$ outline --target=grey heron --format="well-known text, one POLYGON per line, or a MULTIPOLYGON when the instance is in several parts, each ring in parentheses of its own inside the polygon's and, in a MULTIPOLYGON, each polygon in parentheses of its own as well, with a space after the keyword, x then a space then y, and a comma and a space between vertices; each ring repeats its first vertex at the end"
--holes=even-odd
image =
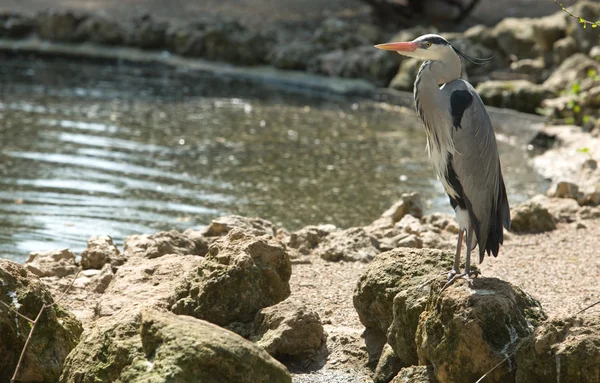
POLYGON ((480 264, 486 252, 496 257, 503 242, 503 228, 510 229, 510 213, 493 126, 481 99, 471 84, 461 78, 461 61, 459 55, 476 64, 482 64, 490 60, 474 58, 462 53, 441 36, 428 33, 410 42, 398 42, 376 45, 379 49, 394 51, 400 54, 424 60, 418 72, 414 86, 415 109, 425 128, 429 156, 435 171, 449 197, 451 206, 455 211, 459 229, 458 240, 453 268, 449 273, 448 280, 453 281, 460 276, 469 279, 471 274, 470 259, 472 250, 478 245, 480 264), (466 257, 464 274, 460 274, 461 243, 466 232, 466 257))

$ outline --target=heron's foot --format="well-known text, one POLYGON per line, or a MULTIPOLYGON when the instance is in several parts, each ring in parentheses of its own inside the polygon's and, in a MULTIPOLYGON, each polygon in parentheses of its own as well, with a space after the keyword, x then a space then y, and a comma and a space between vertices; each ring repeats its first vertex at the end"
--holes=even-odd
POLYGON ((448 282, 444 285, 440 291, 440 295, 449 287, 455 282, 459 279, 463 279, 467 281, 467 283, 471 286, 473 286, 473 278, 477 278, 479 274, 479 273, 476 269, 475 271, 471 271, 468 273, 464 272, 466 273, 456 274, 451 277, 453 278, 449 278, 448 282))
POLYGON ((452 270, 445 272, 443 272, 430 279, 423 283, 418 287, 420 289, 428 285, 429 285, 437 280, 441 279, 445 277, 447 278, 447 281, 451 280, 457 273, 457 271, 453 269, 452 270))

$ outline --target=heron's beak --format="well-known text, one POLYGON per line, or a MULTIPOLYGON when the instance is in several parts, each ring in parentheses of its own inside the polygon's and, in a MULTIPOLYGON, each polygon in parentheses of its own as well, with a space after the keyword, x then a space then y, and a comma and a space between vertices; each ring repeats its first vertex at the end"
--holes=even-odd
POLYGON ((391 43, 379 44, 374 46, 375 48, 384 50, 400 52, 413 52, 418 48, 418 44, 413 42, 395 42, 391 43))

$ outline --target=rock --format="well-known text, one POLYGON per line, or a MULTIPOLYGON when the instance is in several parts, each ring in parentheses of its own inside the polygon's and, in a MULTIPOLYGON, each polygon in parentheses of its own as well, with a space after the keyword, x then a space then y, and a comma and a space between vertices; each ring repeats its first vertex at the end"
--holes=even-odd
POLYGON ((176 381, 187 382, 195 381, 210 382, 291 382, 291 377, 286 368, 258 347, 237 335, 213 324, 187 316, 178 316, 153 310, 142 311, 141 327, 141 343, 147 359, 151 364, 150 371, 142 372, 136 381, 147 381, 152 377, 161 377, 176 381))
POLYGON ((397 376, 390 383, 437 383, 434 370, 432 366, 412 366, 401 369, 397 376))
POLYGON ((389 87, 397 90, 406 91, 412 91, 416 76, 420 67, 422 64, 422 60, 415 58, 408 58, 410 59, 403 60, 400 66, 396 75, 392 80, 389 85, 389 87))
POLYGON ((518 288, 506 282, 493 278, 476 278, 471 287, 464 283, 454 284, 440 295, 439 288, 432 288, 425 310, 420 317, 416 337, 417 350, 419 357, 419 364, 431 364, 440 383, 474 382, 487 373, 486 382, 502 382, 513 381, 515 372, 512 363, 500 363, 514 351, 522 341, 532 334, 539 323, 546 319, 539 302, 518 288))
MULTIPOLYGON (((7 260, 0 259, 0 300, 13 309, 30 318, 36 318, 43 305, 54 305, 45 309, 36 327, 24 357, 21 370, 17 377, 17 381, 24 382, 50 382, 55 381, 59 378, 64 360, 69 353, 76 345, 83 330, 80 323, 74 316, 59 305, 55 305, 50 292, 38 278, 23 266, 7 260)), ((9 382, 15 369, 31 328, 30 323, 7 309, 4 305, 0 305, 0 326, 2 337, 0 344, 0 381, 9 382)))
POLYGON ((490 29, 487 25, 478 24, 466 30, 463 34, 464 37, 476 43, 478 43, 490 49, 497 49, 498 45, 497 41, 494 35, 493 29, 490 29))
POLYGON ((51 276, 62 277, 73 274, 79 269, 75 264, 75 256, 69 249, 63 249, 61 250, 57 250, 45 252, 36 252, 30 253, 24 265, 27 269, 29 271, 39 277, 49 277, 51 276))
POLYGON ((535 84, 525 80, 508 80, 504 81, 491 81, 480 83, 476 88, 485 104, 498 107, 516 109, 520 111, 531 113, 535 113, 542 101, 553 96, 553 92, 543 86, 535 84))
POLYGON ((518 368, 516 374, 516 383, 535 382, 586 382, 595 383, 600 382, 600 332, 600 314, 596 312, 577 316, 552 319, 540 325, 529 339, 525 340, 523 344, 518 350, 515 357, 518 368))
POLYGON ((589 56, 593 59, 597 61, 600 61, 600 45, 596 45, 590 49, 589 56))
POLYGON ((524 58, 532 58, 538 55, 539 49, 536 44, 537 42, 534 31, 534 24, 531 19, 523 18, 505 18, 496 25, 492 30, 492 38, 495 39, 500 49, 506 56, 513 55, 517 56, 519 59, 524 58))
POLYGON ((577 53, 578 48, 576 40, 572 37, 569 36, 561 39, 555 42, 552 49, 553 56, 553 60, 555 64, 559 65, 569 57, 577 53))
POLYGON ((105 264, 99 273, 93 277, 90 282, 89 287, 92 291, 100 294, 104 293, 113 279, 114 275, 112 268, 110 264, 105 264))
POLYGON ((184 281, 176 290, 170 299, 172 311, 177 314, 190 315, 220 325, 226 325, 232 322, 251 322, 259 309, 277 304, 290 295, 291 262, 285 245, 276 240, 263 237, 256 237, 238 229, 233 229, 226 236, 219 239, 212 244, 207 255, 197 267, 190 269, 184 281))
POLYGON ((125 238, 124 247, 124 255, 127 257, 138 256, 136 257, 157 258, 169 254, 189 255, 187 254, 200 255, 196 253, 196 244, 187 236, 175 230, 165 232, 161 232, 150 235, 146 234, 129 236, 125 238))
POLYGON ((67 358, 61 382, 131 381, 136 382, 163 381, 191 381, 214 382, 228 381, 245 382, 266 382, 272 381, 291 382, 291 378, 285 367, 271 357, 263 350, 235 334, 213 324, 187 316, 180 316, 151 309, 123 311, 116 316, 105 317, 98 320, 96 325, 86 330, 82 342, 67 358))
POLYGON ((91 15, 81 22, 78 26, 75 32, 77 41, 88 41, 100 44, 111 45, 116 45, 121 44, 124 40, 125 33, 120 24, 106 16, 102 15, 91 15))
POLYGON ((401 199, 395 203, 376 220, 364 228, 366 232, 380 239, 386 236, 388 230, 394 227, 395 224, 407 215, 410 215, 417 218, 421 218, 423 215, 423 209, 420 194, 413 191, 413 193, 406 193, 402 194, 401 199))
MULTIPOLYGON (((584 29, 577 18, 568 17, 567 20, 567 35, 572 36, 577 42, 579 51, 585 53, 589 52, 591 48, 600 42, 598 35, 597 30, 589 27, 584 29)), ((586 20, 596 21, 600 19, 600 4, 592 1, 579 1, 571 7, 569 7, 569 11, 578 16, 586 20)))
POLYGON ((555 221, 562 222, 573 222, 576 218, 577 213, 580 208, 579 204, 576 200, 568 198, 549 198, 543 195, 538 195, 529 200, 531 203, 538 204, 547 210, 554 219, 555 221))
POLYGON ((41 13, 37 16, 38 23, 37 32, 41 39, 62 42, 77 42, 81 41, 82 35, 78 34, 77 30, 79 26, 85 18, 79 14, 69 10, 56 10, 52 9, 41 13))
POLYGON ((551 52, 553 49, 555 42, 565 37, 566 36, 567 22, 568 16, 563 11, 559 11, 551 15, 535 19, 533 23, 533 35, 539 48, 542 53, 551 52))
POLYGON ((33 18, 27 16, 14 13, 9 13, 7 14, 0 15, 0 36, 12 39, 18 39, 26 37, 33 33, 36 24, 33 18))
POLYGON ((573 84, 578 83, 580 84, 580 91, 586 90, 592 87, 595 81, 586 81, 588 76, 588 71, 593 70, 600 74, 600 64, 586 55, 578 53, 566 58, 562 63, 543 84, 543 87, 555 93, 569 89, 573 84))
POLYGON ((397 241, 396 246, 397 247, 419 248, 423 248, 423 242, 420 238, 413 234, 411 234, 406 237, 397 241))
POLYGON ((292 356, 313 353, 319 349, 324 341, 324 330, 319 315, 302 304, 287 299, 275 305, 262 309, 255 315, 252 333, 250 339, 274 357, 292 356))
POLYGON ((284 42, 275 46, 269 54, 268 61, 270 64, 277 68, 295 70, 305 70, 309 67, 309 63, 326 50, 323 46, 302 40, 300 41, 284 42))
POLYGON ((160 22, 153 19, 152 15, 148 14, 132 19, 132 28, 126 36, 126 44, 144 49, 163 49, 166 44, 166 35, 168 27, 168 22, 160 22))
POLYGON ((386 383, 391 381, 397 374, 403 366, 399 358, 398 358, 389 344, 386 344, 383 349, 374 374, 373 379, 374 383, 386 383))
POLYGON ((539 233, 549 231, 556 229, 554 218, 550 213, 546 207, 542 206, 539 202, 533 201, 528 201, 513 208, 511 212, 511 231, 515 233, 539 233))
MULTIPOLYGON (((385 334, 393 320, 393 300, 398 293, 409 288, 413 288, 433 277, 452 268, 454 255, 433 249, 421 249, 399 248, 378 255, 368 266, 366 272, 360 278, 354 291, 353 302, 361 322, 367 329, 371 328, 376 329, 385 334)), ((427 293, 426 288, 423 293, 427 293)))
POLYGON ((399 64, 398 55, 392 55, 387 52, 373 49, 372 45, 358 47, 345 51, 341 62, 338 66, 340 72, 333 74, 347 78, 358 78, 365 79, 381 87, 387 86, 394 77, 398 70, 399 64))
POLYGON ((525 74, 531 78, 533 82, 542 82, 547 77, 545 68, 545 64, 543 58, 540 57, 536 59, 524 59, 513 62, 510 66, 511 70, 517 73, 525 74))
POLYGON ((206 255, 208 251, 209 243, 208 239, 204 236, 202 231, 190 229, 184 230, 183 234, 191 240, 195 245, 193 252, 193 254, 197 255, 202 256, 206 255))
POLYGON ((577 185, 573 183, 565 181, 561 181, 551 186, 547 193, 549 197, 578 199, 579 189, 577 185))
POLYGON ((328 50, 337 49, 347 49, 356 47, 362 45, 372 45, 380 42, 383 38, 380 30, 375 26, 371 24, 361 23, 354 23, 333 17, 324 20, 319 27, 315 31, 312 37, 312 41, 323 46, 328 50))
POLYGON ((590 192, 585 192, 578 201, 580 205, 585 206, 596 206, 600 205, 600 188, 596 188, 596 190, 588 191, 590 192))
POLYGON ((266 220, 259 218, 251 218, 234 215, 230 215, 214 219, 208 227, 204 230, 203 235, 207 237, 220 236, 224 236, 231 230, 234 228, 238 228, 249 234, 257 236, 267 235, 271 236, 275 236, 275 230, 273 224, 266 220))
POLYGON ((367 234, 363 228, 351 228, 345 230, 332 233, 327 236, 315 250, 314 254, 326 260, 333 261, 358 261, 367 262, 374 258, 379 252, 379 244, 376 238, 367 234))
POLYGON ((81 254, 81 260, 80 262, 83 269, 102 269, 105 264, 108 263, 115 262, 121 264, 124 262, 119 251, 113 242, 111 237, 107 235, 102 236, 92 236, 87 242, 87 247, 81 254))
POLYGON ((315 226, 309 225, 291 234, 287 243, 287 246, 291 248, 298 249, 300 253, 307 255, 319 245, 323 240, 327 236, 338 229, 333 225, 323 225, 315 226))
POLYGON ((593 219, 600 218, 600 208, 585 206, 586 207, 582 207, 579 211, 578 214, 581 219, 593 219))

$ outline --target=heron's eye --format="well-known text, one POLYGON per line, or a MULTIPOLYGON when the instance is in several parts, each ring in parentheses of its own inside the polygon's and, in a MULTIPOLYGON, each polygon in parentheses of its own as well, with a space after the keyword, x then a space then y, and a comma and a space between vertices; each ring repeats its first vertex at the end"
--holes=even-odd
POLYGON ((430 48, 432 45, 432 43, 428 41, 426 41, 424 45, 425 45, 426 48, 430 48))

